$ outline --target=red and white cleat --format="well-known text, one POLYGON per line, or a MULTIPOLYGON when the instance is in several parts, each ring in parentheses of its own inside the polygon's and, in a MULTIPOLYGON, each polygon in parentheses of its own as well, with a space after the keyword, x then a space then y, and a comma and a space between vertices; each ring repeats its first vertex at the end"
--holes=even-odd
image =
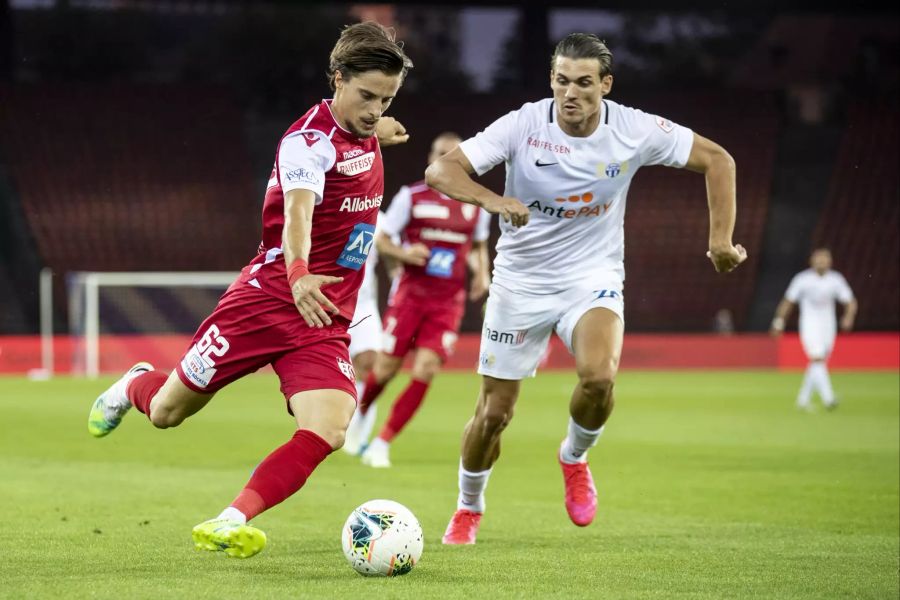
POLYGON ((568 514, 574 524, 583 527, 589 525, 595 517, 597 508, 597 493, 590 470, 587 463, 566 463, 559 459, 565 482, 565 503, 568 514))
POLYGON ((442 543, 448 545, 470 545, 475 544, 477 533, 483 513, 461 509, 456 511, 452 518, 442 539, 442 543))

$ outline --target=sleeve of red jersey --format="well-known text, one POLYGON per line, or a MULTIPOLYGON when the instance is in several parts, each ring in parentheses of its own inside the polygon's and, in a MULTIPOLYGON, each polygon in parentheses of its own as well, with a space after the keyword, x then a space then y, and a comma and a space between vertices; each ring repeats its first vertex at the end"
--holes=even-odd
POLYGON ((473 241, 480 242, 488 240, 490 235, 490 230, 491 214, 483 209, 479 209, 478 220, 473 235, 473 241))
POLYGON ((326 135, 318 131, 296 131, 283 139, 278 154, 278 170, 283 193, 297 189, 306 189, 316 193, 316 204, 321 203, 324 191, 325 175, 332 167, 336 159, 336 153, 333 145, 326 135))
POLYGON ((412 199, 410 189, 406 186, 402 186, 392 200, 388 208, 383 214, 379 221, 379 229, 393 239, 400 235, 406 227, 410 220, 412 199))
POLYGON ((640 151, 642 165, 659 165, 682 168, 687 164, 693 144, 693 130, 677 124, 665 118, 634 109, 624 109, 631 113, 623 115, 625 119, 632 120, 632 126, 637 129, 638 136, 643 137, 643 143, 640 151))
POLYGON ((480 176, 495 166, 511 159, 516 145, 515 141, 520 132, 517 126, 519 111, 513 111, 501 117, 475 136, 460 143, 459 147, 469 161, 476 173, 480 176))

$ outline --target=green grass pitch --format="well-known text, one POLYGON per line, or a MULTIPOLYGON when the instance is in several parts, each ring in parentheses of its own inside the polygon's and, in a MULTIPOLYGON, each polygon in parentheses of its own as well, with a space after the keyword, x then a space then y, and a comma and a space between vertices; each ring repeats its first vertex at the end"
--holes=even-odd
MULTIPOLYGON (((504 438, 504 449, 487 491, 488 508, 476 547, 442 547, 439 539, 455 505, 459 434, 472 409, 479 380, 473 373, 441 374, 419 415, 393 446, 394 469, 375 472, 340 452, 329 458, 300 493, 254 521, 269 534, 269 545, 259 556, 243 561, 195 551, 189 539, 192 525, 216 515, 238 492, 259 460, 290 437, 293 427, 272 374, 250 377, 226 389, 206 409, 175 430, 158 431, 134 411, 111 437, 97 440, 87 435, 86 418, 91 401, 109 383, 60 378, 46 383, 0 377, 0 597, 17 598, 641 598, 897 598, 900 563, 900 457, 897 373, 839 373, 832 376, 843 405, 834 413, 799 414, 792 406, 800 374, 763 372, 624 372, 617 383, 617 409, 591 460, 600 493, 600 510, 593 526, 578 529, 567 520, 555 452, 566 427, 568 398, 575 377, 570 373, 545 372, 524 384, 516 415, 504 438), (403 502, 418 515, 426 535, 423 559, 409 576, 388 580, 363 579, 349 568, 340 550, 340 528, 353 507, 378 496, 403 502)), ((380 419, 406 379, 401 375, 380 401, 380 419)))

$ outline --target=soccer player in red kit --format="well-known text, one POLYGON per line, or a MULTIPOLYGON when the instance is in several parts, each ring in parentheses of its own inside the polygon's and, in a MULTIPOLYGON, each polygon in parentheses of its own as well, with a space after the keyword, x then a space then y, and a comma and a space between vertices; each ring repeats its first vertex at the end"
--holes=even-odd
POLYGON ((393 119, 382 118, 412 65, 391 31, 371 21, 345 27, 330 55, 329 76, 334 98, 318 103, 286 130, 278 147, 263 206, 263 238, 256 256, 221 298, 213 313, 202 323, 181 362, 171 374, 155 371, 148 363, 138 363, 94 402, 89 418, 89 432, 100 438, 114 429, 133 405, 158 428, 175 427, 205 406, 220 388, 268 364, 273 366, 297 428, 291 439, 266 457, 254 471, 247 485, 219 516, 196 526, 192 533, 196 547, 241 558, 254 555, 266 545, 266 534, 246 522, 300 490, 313 470, 334 450, 341 447, 355 404, 354 374, 348 353, 348 329, 354 310, 367 256, 373 244, 376 219, 383 194, 383 169, 379 141, 387 145, 406 141, 405 129, 393 119))
MULTIPOLYGON (((483 209, 457 202, 419 182, 402 188, 393 199, 382 220, 376 243, 379 255, 397 260, 404 265, 401 277, 384 316, 382 348, 366 381, 359 407, 360 414, 365 415, 386 384, 396 375, 409 351, 416 348, 411 381, 394 403, 391 413, 378 436, 362 453, 363 463, 375 467, 390 467, 389 444, 411 419, 421 404, 433 378, 453 350, 464 310, 467 263, 472 267, 473 275, 470 296, 473 300, 483 297, 490 283, 487 245, 491 215, 483 209), (401 236, 404 245, 395 244, 391 236, 401 236)), ((443 133, 433 141, 428 160, 429 164, 456 147, 461 140, 455 133, 443 133)), ((346 435, 352 445, 354 437, 368 438, 368 430, 358 434, 353 427, 346 435)), ((365 423, 362 418, 354 423, 365 423)))

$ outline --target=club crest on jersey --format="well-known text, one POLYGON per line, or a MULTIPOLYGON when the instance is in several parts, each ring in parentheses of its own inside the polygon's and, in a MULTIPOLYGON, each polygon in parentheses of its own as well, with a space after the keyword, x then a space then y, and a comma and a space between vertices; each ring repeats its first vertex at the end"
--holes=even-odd
POLYGON ((624 161, 620 162, 616 161, 615 162, 605 163, 599 163, 596 170, 597 175, 601 179, 612 179, 620 175, 627 174, 629 170, 629 161, 624 161))
POLYGON ((375 229, 373 225, 366 223, 358 223, 351 232, 347 242, 337 261, 337 265, 357 271, 364 265, 368 255, 374 243, 375 229))
POLYGON ((371 169, 375 159, 375 152, 369 152, 359 156, 344 160, 336 163, 335 170, 341 175, 351 176, 366 172, 371 169))
POLYGON ((352 364, 346 361, 339 357, 336 357, 337 363, 340 370, 351 382, 355 382, 355 372, 352 364))

